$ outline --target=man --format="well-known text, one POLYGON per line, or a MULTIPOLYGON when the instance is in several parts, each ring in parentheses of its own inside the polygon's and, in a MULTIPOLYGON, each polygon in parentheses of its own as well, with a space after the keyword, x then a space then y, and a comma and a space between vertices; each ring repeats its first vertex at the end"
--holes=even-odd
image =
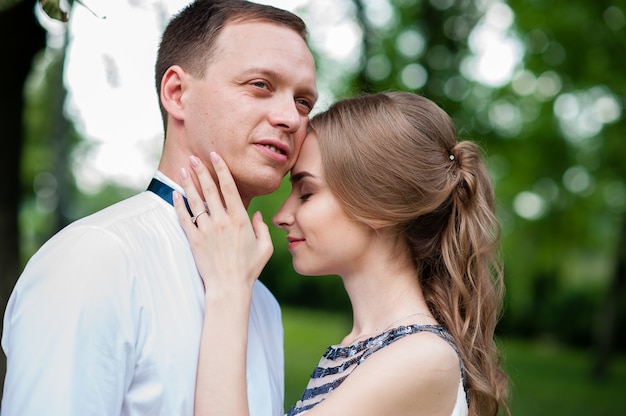
MULTIPOLYGON (((246 207, 254 196, 273 192, 294 163, 307 129, 308 114, 317 99, 314 60, 306 44, 304 22, 289 12, 239 0, 197 0, 176 16, 165 30, 157 58, 156 78, 165 128, 164 151, 149 190, 72 224, 47 242, 30 260, 12 293, 4 318, 3 348, 9 360, 1 412, 3 416, 78 415, 192 415, 199 343, 203 313, 204 291, 187 240, 171 204, 173 188, 182 191, 178 184, 180 168, 187 167, 192 154, 209 166, 210 152, 215 151, 228 163, 246 207)), ((283 415, 283 362, 280 308, 266 287, 256 284, 251 308, 247 380, 251 415, 283 415)))

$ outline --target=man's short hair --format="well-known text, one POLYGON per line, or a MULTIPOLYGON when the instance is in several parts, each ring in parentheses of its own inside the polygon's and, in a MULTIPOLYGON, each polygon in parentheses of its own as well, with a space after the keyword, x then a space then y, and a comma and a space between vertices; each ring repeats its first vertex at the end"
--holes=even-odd
MULTIPOLYGON (((174 65, 178 65, 197 78, 203 78, 208 63, 214 54, 216 39, 223 28, 229 23, 237 23, 251 21, 258 21, 271 23, 291 29, 300 35, 306 43, 308 35, 306 26, 302 19, 288 11, 271 6, 254 3, 242 0, 196 0, 184 8, 170 21, 163 34, 158 53, 155 68, 155 78, 157 94, 160 98, 161 81, 168 68, 174 65)), ((164 126, 167 120, 167 114, 160 103, 164 126)))

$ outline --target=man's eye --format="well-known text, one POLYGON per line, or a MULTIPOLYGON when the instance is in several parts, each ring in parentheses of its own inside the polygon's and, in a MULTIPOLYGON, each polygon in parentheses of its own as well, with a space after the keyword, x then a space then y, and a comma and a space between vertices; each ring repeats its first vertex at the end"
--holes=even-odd
POLYGON ((297 99, 296 102, 297 104, 302 106, 306 108, 307 112, 307 113, 311 111, 313 107, 312 103, 309 101, 305 99, 297 99))
POLYGON ((269 88, 267 83, 263 81, 256 81, 252 84, 258 88, 267 89, 269 88))

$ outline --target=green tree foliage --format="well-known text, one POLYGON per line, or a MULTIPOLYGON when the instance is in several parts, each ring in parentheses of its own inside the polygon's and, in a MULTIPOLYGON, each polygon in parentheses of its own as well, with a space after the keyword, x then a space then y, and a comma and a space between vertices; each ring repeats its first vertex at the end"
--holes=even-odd
MULTIPOLYGON (((591 345, 599 323, 605 323, 604 338, 623 333, 624 321, 624 264, 624 254, 616 249, 624 245, 626 200, 623 110, 626 82, 624 3, 545 0, 498 2, 392 0, 390 19, 382 24, 371 19, 373 2, 353 0, 354 9, 363 34, 360 70, 343 78, 349 81, 335 91, 338 96, 349 96, 362 91, 413 90, 434 100, 453 116, 461 138, 476 140, 484 147, 495 184, 503 233, 503 253, 506 263, 507 309, 500 329, 507 334, 546 335, 576 344, 591 345), (496 86, 480 83, 468 74, 468 65, 481 41, 476 39, 480 27, 490 22, 496 25, 511 17, 506 35, 518 46, 521 56, 509 80, 496 86)), ((320 292, 309 286, 309 278, 297 278, 283 266, 290 259, 277 240, 277 255, 266 271, 268 285, 288 302, 314 304, 326 307, 344 306, 341 299, 331 298, 328 291, 320 292)), ((623 334, 616 339, 622 348, 626 343, 623 334)))
MULTIPOLYGON (((521 95, 517 79, 502 92, 517 100, 519 107, 530 106, 529 112, 536 115, 526 119, 518 136, 504 142, 502 153, 509 157, 509 174, 498 182, 498 191, 510 208, 522 191, 529 191, 540 197, 544 206, 542 215, 533 222, 514 216, 506 240, 511 309, 508 322, 526 327, 533 333, 543 332, 555 334, 569 342, 587 343, 599 323, 616 319, 602 305, 605 298, 616 306, 618 298, 624 299, 624 252, 616 249, 624 244, 626 203, 626 165, 623 161, 626 155, 623 145, 623 107, 626 90, 626 61, 622 58, 626 45, 625 2, 568 2, 553 0, 524 2, 513 0, 509 3, 516 14, 515 28, 525 47, 523 77, 531 82, 549 74, 560 87, 559 93, 548 99, 542 94, 521 95), (519 151, 525 157, 512 159, 519 151)), ((625 314, 622 306, 619 328, 623 330, 625 314)), ((626 339, 620 334, 619 345, 626 346, 626 339)))
MULTIPOLYGON (((20 269, 19 254, 19 233, 17 219, 21 197, 20 176, 20 165, 25 133, 23 110, 25 101, 23 90, 34 57, 45 45, 45 33, 37 23, 30 5, 26 2, 19 3, 5 0, 0 2, 0 36, 3 40, 0 44, 0 55, 3 63, 0 67, 0 77, 5 81, 0 98, 0 116, 1 136, 3 140, 3 150, 0 155, 0 175, 3 179, 3 196, 0 200, 0 306, 3 311, 20 269)), ((0 354, 0 374, 4 374, 5 363, 4 356, 0 354)), ((0 388, 3 383, 3 377, 0 381, 0 388)))

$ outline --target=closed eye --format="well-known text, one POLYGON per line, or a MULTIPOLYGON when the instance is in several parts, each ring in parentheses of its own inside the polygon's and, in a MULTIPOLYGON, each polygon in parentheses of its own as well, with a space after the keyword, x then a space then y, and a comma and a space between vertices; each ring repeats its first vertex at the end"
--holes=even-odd
POLYGON ((312 195, 312 193, 307 193, 309 194, 304 194, 299 197, 299 199, 303 201, 307 201, 312 195))

